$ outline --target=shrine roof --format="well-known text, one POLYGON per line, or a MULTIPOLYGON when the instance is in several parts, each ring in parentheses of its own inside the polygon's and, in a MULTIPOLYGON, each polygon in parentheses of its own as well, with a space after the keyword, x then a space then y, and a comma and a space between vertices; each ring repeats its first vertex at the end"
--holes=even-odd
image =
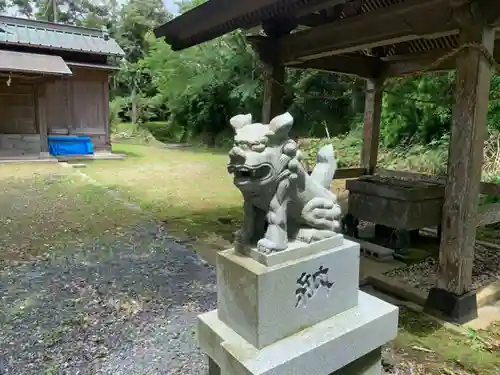
MULTIPOLYGON (((238 29, 243 29, 261 54, 279 55, 280 62, 285 65, 298 68, 310 68, 342 72, 351 65, 363 65, 355 71, 366 70, 364 76, 376 76, 381 69, 385 69, 395 61, 400 65, 389 75, 398 75, 416 67, 404 66, 416 59, 430 61, 436 54, 429 56, 434 52, 445 54, 459 45, 458 40, 459 24, 457 20, 457 9, 466 8, 464 14, 486 22, 496 27, 500 14, 500 2, 496 0, 239 0, 209 0, 199 6, 158 27, 155 31, 156 37, 165 37, 165 41, 175 50, 181 50, 213 39, 238 29), (273 38, 267 37, 275 32, 277 26, 292 29, 290 34, 273 38), (334 57, 337 65, 340 57, 346 60, 341 69, 331 66, 334 57)), ((446 69, 450 66, 445 63, 442 67, 446 69)))

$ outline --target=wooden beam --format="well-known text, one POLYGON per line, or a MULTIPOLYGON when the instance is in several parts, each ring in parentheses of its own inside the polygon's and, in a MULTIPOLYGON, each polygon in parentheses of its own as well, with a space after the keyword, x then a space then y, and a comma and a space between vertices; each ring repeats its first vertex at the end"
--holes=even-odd
POLYGON ((300 59, 304 60, 376 47, 420 38, 425 36, 453 34, 457 32, 458 27, 456 21, 451 17, 452 11, 449 6, 449 0, 408 0, 401 3, 370 12, 340 20, 332 23, 289 35, 281 38, 280 45, 283 61, 287 62, 300 59))
POLYGON ((478 227, 496 223, 500 222, 500 203, 495 203, 491 204, 487 204, 479 207, 477 218, 477 222, 476 226, 478 227))
POLYGON ((500 185, 498 184, 493 183, 481 182, 480 191, 481 194, 489 196, 500 196, 500 185))
POLYGON ((314 13, 307 15, 297 18, 297 23, 304 26, 311 27, 315 27, 332 22, 336 20, 335 18, 332 18, 323 13, 314 13))
MULTIPOLYGON (((394 77, 412 74, 427 68, 437 60, 449 53, 454 49, 452 48, 434 50, 426 53, 406 54, 408 55, 393 56, 383 60, 384 64, 384 70, 382 74, 387 77, 394 77)), ((437 66, 433 66, 428 72, 454 70, 456 66, 455 61, 457 56, 452 56, 437 66)), ((500 40, 496 40, 493 54, 496 61, 500 61, 500 40)))
POLYGON ((380 75, 382 71, 386 70, 385 64, 382 60, 375 57, 359 55, 343 55, 341 56, 330 56, 318 59, 286 65, 291 68, 302 69, 311 69, 332 72, 342 74, 350 75, 363 78, 374 78, 380 75))
POLYGON ((475 18, 483 23, 483 24, 493 26, 499 26, 500 22, 500 9, 499 5, 498 0, 476 0, 471 3, 471 10, 475 18))
MULTIPOLYGON (((486 120, 491 74, 491 67, 479 50, 468 49, 461 52, 456 61, 457 67, 456 88, 455 93, 456 101, 453 111, 448 166, 448 175, 443 212, 440 252, 440 263, 437 289, 457 296, 463 295, 472 289, 472 274, 477 215, 484 141, 486 130, 486 120)), ((476 27, 461 31, 461 42, 481 43, 487 51, 493 52, 495 34, 493 29, 476 27)))
POLYGON ((436 176, 419 173, 404 171, 393 170, 381 168, 376 168, 375 174, 384 177, 389 177, 400 178, 410 180, 420 181, 424 181, 432 183, 443 184, 443 186, 446 182, 446 177, 440 176, 436 176))
POLYGON ((367 90, 365 97, 364 128, 363 129, 363 142, 361 156, 361 166, 365 169, 367 174, 373 174, 376 168, 378 156, 379 141, 380 133, 380 125, 383 91, 382 92, 383 81, 379 79, 375 80, 367 80, 366 86, 367 90))
MULTIPOLYGON (((336 170, 333 180, 340 179, 350 179, 357 178, 364 175, 365 173, 365 169, 363 168, 356 167, 354 168, 341 168, 336 170)), ((308 174, 312 174, 312 170, 308 170, 308 174)))
POLYGON ((322 10, 317 13, 313 13, 301 16, 297 18, 298 25, 304 25, 310 27, 315 27, 323 25, 340 19, 345 5, 343 2, 343 4, 339 4, 327 10, 322 10))
MULTIPOLYGON (((402 56, 399 58, 396 56, 386 62, 386 69, 383 74, 386 77, 395 77, 413 74, 427 68, 437 60, 451 51, 451 49, 442 49, 444 50, 432 51, 427 53, 411 54, 407 56, 402 56)), ((455 69, 455 58, 450 58, 432 69, 428 72, 445 71, 455 69)))
POLYGON ((343 8, 344 4, 350 0, 308 0, 308 5, 299 7, 295 13, 296 17, 306 16, 306 15, 317 12, 325 10, 329 13, 329 10, 338 6, 343 8))
MULTIPOLYGON (((375 174, 386 177, 404 178, 409 180, 424 181, 445 185, 447 180, 445 176, 436 176, 424 174, 405 171, 401 171, 391 170, 380 168, 376 168, 375 174)), ((491 183, 485 182, 480 182, 480 194, 491 196, 500 196, 500 184, 491 183)))
POLYGON ((334 180, 337 179, 346 179, 357 178, 365 174, 365 169, 363 168, 340 168, 342 169, 337 169, 334 176, 334 180))

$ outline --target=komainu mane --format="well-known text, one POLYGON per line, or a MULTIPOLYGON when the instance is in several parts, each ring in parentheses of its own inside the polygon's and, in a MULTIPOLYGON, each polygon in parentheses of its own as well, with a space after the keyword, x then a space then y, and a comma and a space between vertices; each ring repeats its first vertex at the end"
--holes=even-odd
POLYGON ((332 144, 319 149, 316 166, 310 176, 305 169, 301 153, 296 142, 289 138, 289 132, 293 124, 293 119, 289 112, 274 118, 269 124, 253 123, 251 114, 235 116, 229 121, 235 130, 234 146, 229 153, 228 172, 234 176, 234 184, 242 192, 244 200, 244 212, 243 227, 236 233, 235 246, 238 251, 246 252, 249 247, 256 246, 260 252, 268 253, 286 250, 289 241, 313 242, 334 236, 340 225, 338 220, 341 212, 335 196, 330 190, 330 185, 336 170, 336 163, 332 144))

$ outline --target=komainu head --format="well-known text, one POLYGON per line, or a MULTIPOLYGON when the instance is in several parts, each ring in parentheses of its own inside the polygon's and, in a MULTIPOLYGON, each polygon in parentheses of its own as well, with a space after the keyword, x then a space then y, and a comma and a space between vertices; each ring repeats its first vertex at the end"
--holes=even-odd
POLYGON ((274 118, 269 124, 253 123, 251 114, 238 115, 231 118, 230 122, 235 131, 234 145, 229 154, 228 172, 234 175, 234 182, 236 186, 243 189, 247 188, 250 189, 259 186, 265 186, 276 179, 286 166, 280 156, 289 151, 296 152, 296 146, 295 142, 290 140, 288 135, 293 123, 293 118, 288 112, 274 118), (288 150, 291 146, 295 150, 288 150))

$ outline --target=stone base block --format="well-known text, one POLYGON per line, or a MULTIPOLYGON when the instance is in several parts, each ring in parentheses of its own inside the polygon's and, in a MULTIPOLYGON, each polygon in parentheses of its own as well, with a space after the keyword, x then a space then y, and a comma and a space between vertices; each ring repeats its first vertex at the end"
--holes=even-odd
MULTIPOLYGON (((381 354, 381 348, 379 348, 367 354, 344 367, 329 375, 382 375, 381 354)), ((221 375, 221 370, 219 366, 209 356, 209 370, 208 375, 221 375)))
POLYGON ((363 292, 359 292, 359 305, 259 350, 238 334, 219 319, 217 310, 198 316, 198 339, 202 350, 220 367, 221 375, 340 375, 351 374, 371 375, 380 374, 380 361, 371 353, 397 336, 398 308, 363 292), (359 370, 352 372, 342 372, 349 364, 359 370))
POLYGON ((424 311, 430 314, 437 314, 442 318, 448 321, 459 324, 464 324, 478 317, 478 313, 477 298, 475 290, 460 296, 458 296, 449 291, 437 288, 432 288, 430 291, 424 307, 424 311))
POLYGON ((382 355, 381 348, 377 348, 377 349, 371 352, 352 362, 346 366, 329 375, 382 375, 382 355))
POLYGON ((334 238, 314 243, 315 252, 311 254, 306 247, 301 249, 306 255, 297 259, 297 252, 292 252, 290 260, 274 266, 266 266, 256 260, 231 250, 219 253, 217 260, 218 318, 256 348, 261 348, 353 307, 358 304, 359 264, 359 244, 341 238, 334 238))

